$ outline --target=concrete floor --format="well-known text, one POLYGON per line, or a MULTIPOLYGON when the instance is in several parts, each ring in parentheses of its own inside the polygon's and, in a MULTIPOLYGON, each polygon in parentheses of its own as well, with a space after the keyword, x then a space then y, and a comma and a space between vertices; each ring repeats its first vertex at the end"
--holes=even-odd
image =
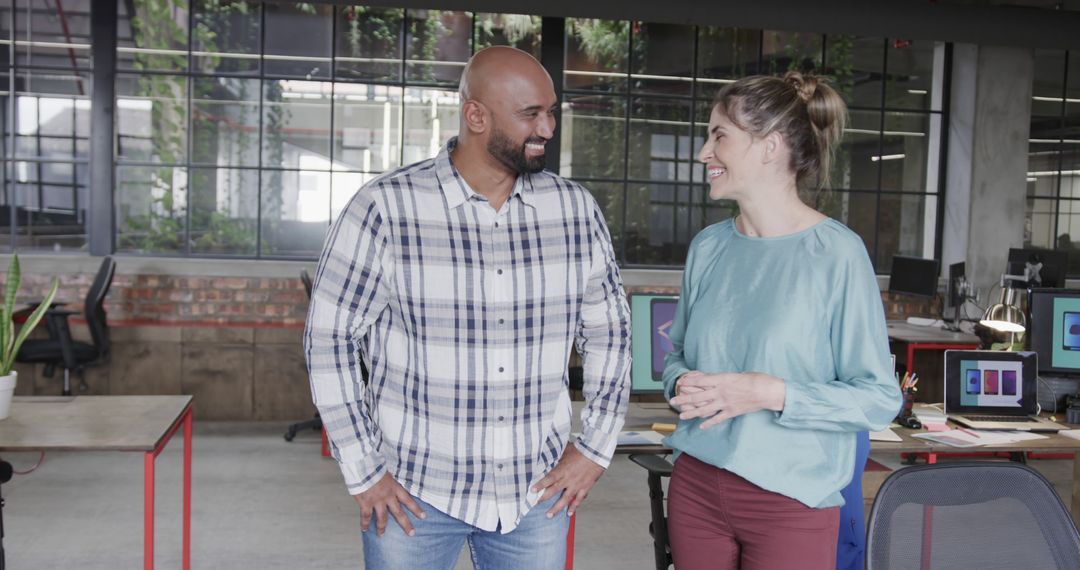
MULTIPOLYGON (((281 439, 286 426, 278 423, 196 423, 193 471, 192 567, 203 569, 334 569, 362 567, 359 510, 344 490, 339 472, 332 460, 320 458, 318 433, 305 431, 290 444, 281 439)), ((10 569, 95 569, 140 568, 142 563, 142 454, 104 453, 50 453, 41 467, 29 475, 18 475, 2 488, 6 559, 10 569)), ((578 513, 575 566, 580 569, 652 569, 651 543, 647 531, 649 513, 645 471, 619 455, 578 513)), ((157 460, 156 569, 180 568, 180 503, 182 452, 180 434, 157 460)), ((1051 480, 1064 498, 1070 493, 1071 462, 1066 460, 1043 460, 1031 462, 1051 480)), ((9 453, 2 457, 21 471, 36 462, 38 454, 9 453)), ((896 457, 874 455, 875 459, 892 467, 898 466, 896 457)), ((457 568, 471 568, 464 551, 457 568)))

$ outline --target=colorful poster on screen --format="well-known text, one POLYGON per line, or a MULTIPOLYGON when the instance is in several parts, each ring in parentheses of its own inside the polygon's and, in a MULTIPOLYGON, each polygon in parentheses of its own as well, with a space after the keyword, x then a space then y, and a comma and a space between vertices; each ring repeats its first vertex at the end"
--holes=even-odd
POLYGON ((668 333, 674 319, 678 298, 670 295, 656 295, 636 294, 630 297, 632 329, 632 390, 636 393, 663 391, 662 378, 664 368, 664 358, 673 348, 668 333))
POLYGON ((963 382, 963 389, 960 395, 961 406, 1020 407, 1023 393, 1022 363, 997 360, 962 360, 960 365, 963 382))

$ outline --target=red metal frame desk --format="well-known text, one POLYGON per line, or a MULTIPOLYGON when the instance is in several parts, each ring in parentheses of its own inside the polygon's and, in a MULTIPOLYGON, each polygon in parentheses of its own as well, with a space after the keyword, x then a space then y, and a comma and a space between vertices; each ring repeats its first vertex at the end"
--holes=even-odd
POLYGON ((907 358, 906 363, 909 371, 914 371, 914 354, 916 350, 976 349, 980 344, 980 340, 977 336, 965 333, 948 331, 938 326, 922 326, 912 325, 904 321, 888 321, 887 326, 888 337, 891 342, 905 343, 906 347, 907 358))
POLYGON ((123 451, 144 453, 144 569, 153 569, 154 531, 154 484, 155 460, 179 428, 183 427, 184 438, 182 520, 182 569, 190 570, 190 549, 192 434, 192 396, 81 396, 77 397, 23 397, 14 399, 10 417, 0 422, 0 451, 123 451))

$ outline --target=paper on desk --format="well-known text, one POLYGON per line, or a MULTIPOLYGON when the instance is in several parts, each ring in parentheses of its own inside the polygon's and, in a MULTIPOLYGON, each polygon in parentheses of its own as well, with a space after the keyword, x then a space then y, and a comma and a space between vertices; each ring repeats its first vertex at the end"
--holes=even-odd
POLYGON ((618 437, 617 445, 623 446, 642 445, 660 445, 664 436, 656 431, 648 430, 643 430, 639 431, 621 431, 618 437))
POLYGON ((1080 439, 1080 429, 1072 429, 1070 430, 1063 430, 1058 432, 1059 434, 1075 439, 1080 439))
POLYGON ((959 429, 953 429, 943 432, 921 433, 915 434, 911 437, 928 440, 956 447, 974 447, 988 445, 999 445, 1037 439, 1045 439, 1046 436, 1028 432, 995 431, 959 429))
POLYGON ((882 430, 870 432, 870 441, 891 442, 901 442, 903 439, 889 428, 887 427, 882 430))

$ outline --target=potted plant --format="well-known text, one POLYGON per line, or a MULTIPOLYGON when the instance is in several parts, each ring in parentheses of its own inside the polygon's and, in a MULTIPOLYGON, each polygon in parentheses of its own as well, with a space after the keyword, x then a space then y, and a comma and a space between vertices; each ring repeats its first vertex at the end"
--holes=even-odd
POLYGON ((13 255, 9 265, 2 303, 0 307, 0 420, 5 419, 9 416, 11 403, 17 379, 17 372, 12 370, 16 356, 22 344, 50 307, 58 288, 58 280, 53 278, 51 287, 47 295, 32 312, 16 335, 13 320, 16 296, 21 280, 21 271, 17 255, 13 255))

